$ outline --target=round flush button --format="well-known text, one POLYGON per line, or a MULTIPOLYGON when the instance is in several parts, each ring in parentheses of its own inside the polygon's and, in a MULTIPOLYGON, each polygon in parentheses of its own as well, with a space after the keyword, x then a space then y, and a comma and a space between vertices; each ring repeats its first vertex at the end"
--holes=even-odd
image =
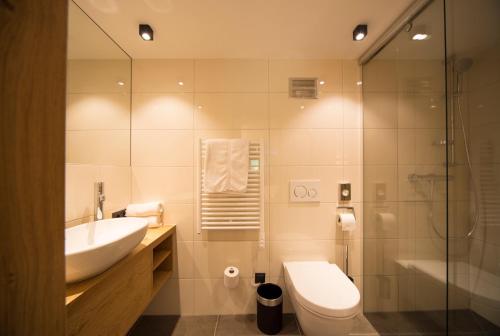
POLYGON ((306 196, 307 194, 307 189, 303 186, 296 186, 294 189, 294 195, 297 197, 302 198, 306 196))

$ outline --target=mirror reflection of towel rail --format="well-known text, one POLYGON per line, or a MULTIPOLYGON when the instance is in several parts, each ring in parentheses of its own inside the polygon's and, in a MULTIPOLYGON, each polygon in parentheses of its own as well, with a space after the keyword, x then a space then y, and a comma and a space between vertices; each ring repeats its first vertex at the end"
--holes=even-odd
POLYGON ((445 181, 448 179, 449 181, 453 180, 454 176, 449 176, 437 174, 417 174, 413 173, 415 174, 409 174, 407 179, 411 182, 426 181, 445 181))

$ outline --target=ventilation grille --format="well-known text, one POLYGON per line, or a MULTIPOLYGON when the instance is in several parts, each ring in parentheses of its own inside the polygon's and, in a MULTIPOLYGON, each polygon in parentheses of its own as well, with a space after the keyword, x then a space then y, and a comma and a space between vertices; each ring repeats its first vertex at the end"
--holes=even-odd
POLYGON ((317 99, 317 78, 289 78, 289 96, 293 98, 302 98, 317 99))

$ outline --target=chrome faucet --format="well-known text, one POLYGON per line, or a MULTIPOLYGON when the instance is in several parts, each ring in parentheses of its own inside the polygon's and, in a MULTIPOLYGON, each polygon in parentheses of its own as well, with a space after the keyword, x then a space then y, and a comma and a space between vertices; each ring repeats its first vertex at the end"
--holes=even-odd
POLYGON ((103 213, 103 205, 105 200, 104 189, 104 183, 102 182, 95 182, 94 187, 95 195, 94 199, 95 203, 94 212, 94 221, 101 220, 104 218, 103 213))

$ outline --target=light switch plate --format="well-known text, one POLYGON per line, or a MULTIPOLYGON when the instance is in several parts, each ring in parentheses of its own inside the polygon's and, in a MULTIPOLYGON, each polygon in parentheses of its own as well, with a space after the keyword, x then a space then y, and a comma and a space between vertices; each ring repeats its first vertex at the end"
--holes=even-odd
POLYGON ((320 202, 320 180, 314 179, 309 180, 290 180, 289 197, 290 202, 320 202))

